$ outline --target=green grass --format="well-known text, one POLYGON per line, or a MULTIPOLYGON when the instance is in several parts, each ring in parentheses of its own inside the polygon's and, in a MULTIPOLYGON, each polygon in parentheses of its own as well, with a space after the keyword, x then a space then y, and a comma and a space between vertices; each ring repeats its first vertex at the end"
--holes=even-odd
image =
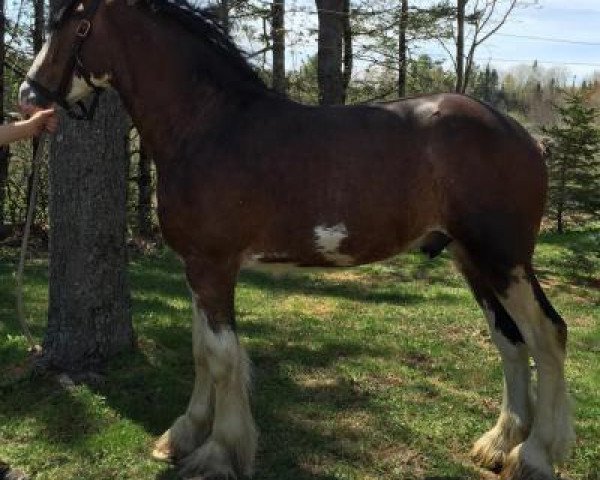
MULTIPOLYGON (((261 432, 257 479, 410 479, 415 478, 466 479, 495 478, 472 466, 467 455, 473 441, 496 421, 501 395, 501 371, 497 353, 491 344, 480 311, 446 255, 432 263, 417 255, 405 255, 383 263, 351 270, 293 273, 281 278, 253 272, 242 275, 237 300, 239 332, 255 363, 254 409, 261 432)), ((131 260, 135 326, 139 336, 139 352, 114 359, 101 386, 58 387, 56 380, 25 377, 26 345, 15 320, 13 290, 14 252, 0 252, 0 400, 0 458, 33 473, 36 479, 176 479, 175 470, 148 458, 152 442, 186 406, 193 382, 190 329, 191 310, 180 264, 169 252, 131 260)), ((592 480, 600 479, 600 230, 560 235, 545 235, 539 245, 536 263, 549 296, 570 325, 568 376, 575 403, 578 439, 572 459, 560 470, 568 478, 592 480)), ((47 298, 46 260, 33 259, 27 269, 26 303, 35 336, 42 336, 47 298)))

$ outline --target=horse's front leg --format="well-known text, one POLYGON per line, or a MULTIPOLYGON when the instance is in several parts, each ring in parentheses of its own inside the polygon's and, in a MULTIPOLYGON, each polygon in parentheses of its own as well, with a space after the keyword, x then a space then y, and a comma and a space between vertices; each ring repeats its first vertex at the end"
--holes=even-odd
POLYGON ((203 344, 204 328, 202 316, 197 313, 195 295, 193 295, 194 311, 192 329, 192 337, 195 368, 195 379, 193 392, 186 412, 178 418, 168 430, 158 440, 152 453, 155 459, 163 461, 178 461, 186 457, 207 439, 210 434, 212 427, 214 408, 214 386, 203 344))
POLYGON ((201 475, 207 478, 234 478, 238 475, 252 475, 257 441, 257 431, 253 420, 249 402, 249 387, 250 367, 248 357, 239 342, 235 330, 234 305, 234 290, 238 268, 236 259, 225 259, 219 262, 194 258, 186 260, 186 272, 194 298, 194 328, 193 335, 196 370, 196 383, 188 411, 176 421, 170 432, 169 444, 175 447, 175 456, 181 467, 182 474, 186 476, 201 475))

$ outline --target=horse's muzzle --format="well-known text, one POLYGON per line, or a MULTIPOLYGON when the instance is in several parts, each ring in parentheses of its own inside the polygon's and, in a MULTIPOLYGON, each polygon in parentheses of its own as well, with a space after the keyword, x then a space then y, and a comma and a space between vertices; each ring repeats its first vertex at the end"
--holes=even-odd
POLYGON ((19 89, 19 104, 24 105, 33 105, 37 107, 47 108, 51 105, 52 101, 46 98, 31 85, 28 81, 24 81, 21 85, 19 89))

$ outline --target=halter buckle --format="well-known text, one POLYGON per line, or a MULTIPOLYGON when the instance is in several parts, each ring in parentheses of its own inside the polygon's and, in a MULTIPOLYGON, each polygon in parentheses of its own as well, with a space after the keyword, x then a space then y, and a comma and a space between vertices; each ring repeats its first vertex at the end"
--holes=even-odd
POLYGON ((76 32, 76 36, 82 38, 83 38, 87 37, 91 29, 91 23, 88 19, 84 19, 82 20, 81 20, 77 28, 76 32))

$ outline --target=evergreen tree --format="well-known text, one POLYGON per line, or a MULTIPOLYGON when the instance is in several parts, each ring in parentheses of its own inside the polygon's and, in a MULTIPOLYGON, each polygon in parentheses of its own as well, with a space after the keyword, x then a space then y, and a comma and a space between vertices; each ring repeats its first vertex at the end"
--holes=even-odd
POLYGON ((584 96, 580 93, 572 93, 567 96, 564 106, 558 108, 560 124, 543 129, 551 138, 551 143, 547 157, 549 173, 549 212, 556 220, 557 232, 564 232, 566 220, 573 215, 586 214, 597 218, 600 214, 600 161, 598 153, 600 152, 600 131, 594 122, 598 114, 597 109, 586 105, 584 96))

